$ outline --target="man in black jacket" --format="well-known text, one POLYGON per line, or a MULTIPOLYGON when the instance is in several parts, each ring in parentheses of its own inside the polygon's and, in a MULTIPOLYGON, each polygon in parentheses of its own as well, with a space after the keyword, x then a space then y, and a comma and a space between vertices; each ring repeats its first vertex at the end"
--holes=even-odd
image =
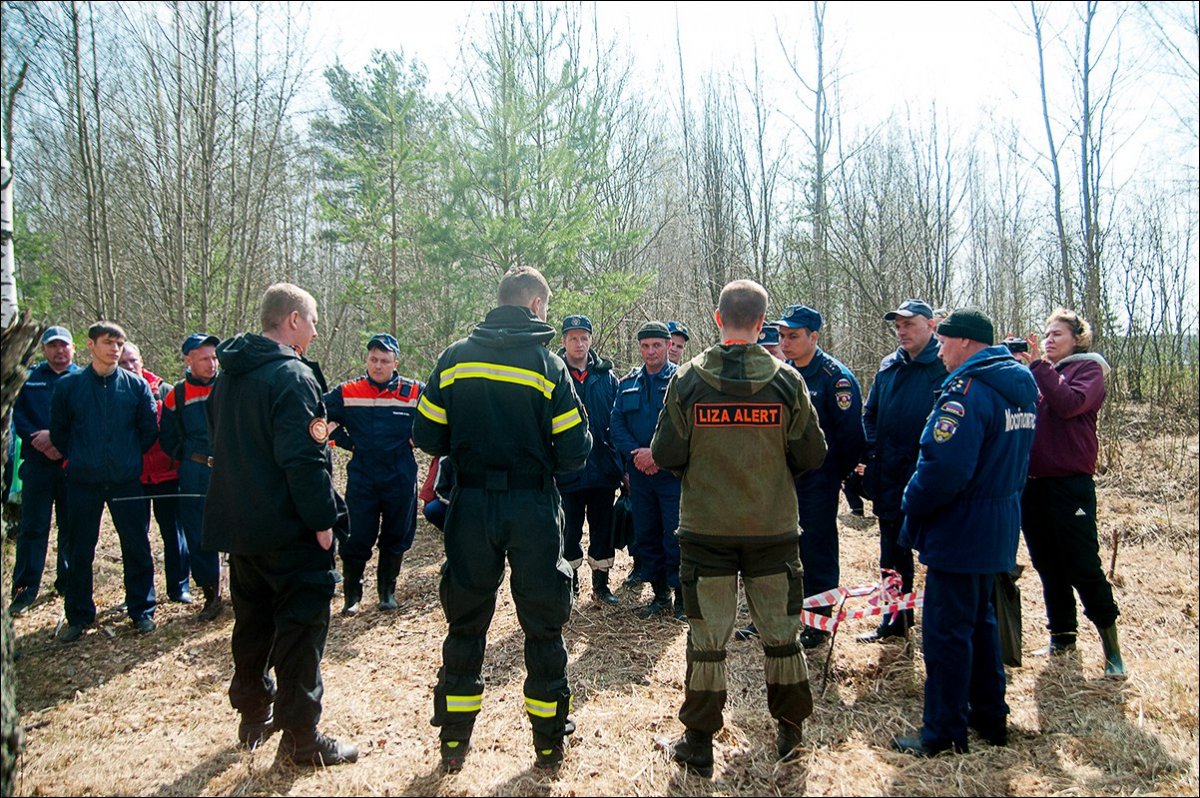
POLYGON ((144 634, 154 630, 155 594, 153 584, 153 561, 148 536, 148 510, 140 480, 144 454, 157 439, 157 416, 154 398, 146 380, 117 367, 126 336, 121 326, 103 320, 89 327, 87 345, 92 358, 91 366, 60 379, 53 390, 49 426, 50 442, 66 461, 68 539, 70 543, 65 611, 67 621, 58 634, 62 642, 77 641, 97 617, 93 594, 93 566, 103 508, 107 504, 121 544, 127 612, 137 631, 144 634))
POLYGON ((537 766, 554 769, 564 758, 563 738, 575 729, 568 716, 571 696, 566 675, 567 653, 560 630, 570 615, 572 568, 563 557, 562 510, 553 475, 582 469, 592 446, 587 419, 563 361, 545 348, 556 332, 545 320, 551 290, 541 273, 532 268, 514 267, 501 279, 497 305, 467 339, 456 342, 442 353, 421 397, 413 432, 415 445, 435 456, 448 455, 457 470, 457 483, 444 532, 445 559, 439 592, 449 627, 435 691, 433 724, 440 727, 442 766, 449 771, 461 769, 483 698, 482 666, 486 640, 507 558, 512 568, 511 587, 518 618, 525 635, 525 705, 532 724, 537 766))
POLYGON ((325 645, 336 578, 333 527, 344 521, 344 504, 334 490, 323 395, 326 387, 317 365, 304 359, 305 350, 316 336, 317 310, 313 296, 296 286, 282 283, 269 286, 262 300, 262 335, 245 333, 226 340, 217 348, 221 371, 206 406, 214 464, 205 509, 202 543, 205 549, 230 552, 230 592, 235 618, 231 644, 235 669, 229 691, 232 706, 242 714, 237 738, 242 745, 253 749, 276 729, 282 730, 281 750, 299 764, 323 766, 355 762, 358 749, 318 732, 323 686, 319 667, 325 645), (274 666, 278 689, 268 674, 274 666))

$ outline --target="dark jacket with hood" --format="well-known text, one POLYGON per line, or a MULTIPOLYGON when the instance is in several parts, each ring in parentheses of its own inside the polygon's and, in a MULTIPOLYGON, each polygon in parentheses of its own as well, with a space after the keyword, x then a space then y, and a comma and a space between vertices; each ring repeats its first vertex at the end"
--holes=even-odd
POLYGON ((121 368, 106 376, 99 375, 91 366, 57 380, 52 396, 49 429, 51 443, 65 456, 67 480, 83 483, 116 485, 141 479, 143 466, 143 454, 151 449, 159 434, 155 400, 146 380, 121 368))
POLYGON ((462 486, 485 477, 498 489, 509 473, 522 481, 577 471, 584 466, 592 444, 585 411, 571 386, 565 363, 545 347, 555 336, 555 329, 539 319, 526 307, 506 305, 493 309, 468 337, 453 344, 441 354, 420 398, 413 430, 414 444, 433 456, 450 455, 462 486))
POLYGON ((216 349, 221 370, 206 404, 213 460, 211 481, 206 502, 202 540, 205 548, 242 555, 256 555, 296 546, 316 546, 315 532, 336 527, 344 517, 344 505, 335 491, 332 479, 332 464, 327 445, 327 424, 322 396, 325 386, 318 367, 286 346, 258 334, 244 333, 222 342, 216 349))
POLYGON ((874 515, 888 519, 900 519, 903 492, 916 467, 921 434, 947 375, 945 367, 938 355, 940 346, 935 335, 915 358, 901 347, 883 359, 864 408, 863 423, 866 439, 864 486, 868 497, 872 499, 874 515))
MULTIPOLYGON (((592 439, 592 448, 583 470, 560 476, 556 481, 561 492, 569 492, 596 489, 616 488, 620 484, 623 472, 622 462, 611 441, 610 420, 618 386, 618 378, 612 373, 613 363, 590 350, 582 373, 567 365, 575 389, 586 409, 589 429, 592 439)), ((563 358, 566 350, 560 350, 559 357, 563 358)))
POLYGON ((906 515, 899 542, 920 552, 919 561, 929 567, 956 573, 985 574, 1011 570, 1015 565, 1021 513, 1020 500, 1025 483, 1036 418, 1037 389, 1031 374, 1004 346, 991 346, 976 353, 950 375, 922 433, 917 468, 905 491, 902 508, 906 515))
POLYGON ((1065 357, 1055 364, 1040 360, 1033 362, 1030 368, 1038 387, 1037 428, 1030 458, 1029 476, 1034 477, 1061 477, 1095 473, 1098 451, 1097 425, 1099 411, 1106 397, 1105 380, 1110 370, 1108 363, 1098 353, 1076 353, 1065 357))
POLYGON ((681 366, 670 384, 650 449, 657 465, 681 475, 680 536, 737 539, 754 538, 768 543, 795 537, 799 534, 797 504, 794 498, 794 478, 820 467, 826 454, 826 443, 803 378, 757 344, 718 344, 681 366))

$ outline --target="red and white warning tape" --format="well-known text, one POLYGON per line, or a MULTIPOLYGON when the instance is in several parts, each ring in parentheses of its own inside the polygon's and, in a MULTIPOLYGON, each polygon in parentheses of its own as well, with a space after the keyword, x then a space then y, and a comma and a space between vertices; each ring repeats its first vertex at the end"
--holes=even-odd
POLYGON ((923 606, 924 591, 917 591, 905 594, 901 594, 902 578, 895 570, 883 569, 883 582, 849 587, 840 587, 807 597, 804 602, 804 609, 801 613, 801 619, 806 626, 833 633, 844 620, 891 614, 895 617, 900 611, 923 606), (868 602, 869 606, 849 611, 845 609, 846 599, 869 596, 868 602), (827 606, 835 606, 839 609, 831 616, 815 613, 810 610, 827 606))

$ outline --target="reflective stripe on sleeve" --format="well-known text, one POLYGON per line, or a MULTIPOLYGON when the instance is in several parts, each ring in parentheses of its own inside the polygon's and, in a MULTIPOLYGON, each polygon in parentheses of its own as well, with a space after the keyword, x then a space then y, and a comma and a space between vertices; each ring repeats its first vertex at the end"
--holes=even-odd
POLYGON ((422 395, 418 403, 418 411, 424 416, 433 422, 444 425, 448 424, 447 415, 445 409, 440 407, 434 403, 426 396, 422 395))
POLYGON ((552 419, 552 434, 557 435, 577 425, 582 423, 582 418, 577 408, 572 408, 571 410, 552 419))

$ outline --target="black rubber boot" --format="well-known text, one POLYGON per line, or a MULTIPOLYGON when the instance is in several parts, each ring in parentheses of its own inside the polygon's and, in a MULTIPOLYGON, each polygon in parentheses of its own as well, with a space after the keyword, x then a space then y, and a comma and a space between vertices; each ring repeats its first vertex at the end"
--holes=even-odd
POLYGON ((797 748, 802 744, 802 732, 800 728, 784 720, 779 720, 776 739, 776 748, 778 757, 782 760, 793 758, 797 748))
POLYGON ((711 735, 691 730, 686 730, 683 736, 673 743, 673 761, 705 778, 712 778, 714 765, 711 735))
POLYGON ((440 747, 441 767, 445 773, 455 773, 461 771, 464 765, 466 757, 470 749, 470 740, 440 740, 440 747))
POLYGON ((636 615, 641 619, 646 620, 659 615, 672 613, 672 597, 670 588, 664 583, 654 585, 654 597, 652 601, 638 610, 636 615))
POLYGON ((594 600, 611 605, 615 605, 619 604, 619 600, 611 591, 609 587, 608 580, 608 571, 592 570, 592 587, 594 600))
POLYGON ((1098 630, 1101 638, 1105 662, 1105 675, 1125 675, 1125 669, 1119 644, 1117 627, 1115 623, 1109 626, 1098 630))
POLYGON ((385 611, 399 609, 395 597, 395 592, 398 576, 401 570, 405 554, 393 555, 381 554, 377 577, 377 589, 379 600, 378 609, 385 611))
POLYGON ((359 562, 344 560, 343 565, 344 591, 344 601, 342 614, 346 616, 352 616, 357 614, 360 608, 363 590, 363 576, 366 564, 359 562))
POLYGON ((1034 652, 1034 656, 1052 656, 1070 653, 1076 650, 1076 633, 1062 633, 1060 634, 1051 634, 1049 645, 1034 652))
POLYGON ((225 604, 224 600, 220 593, 219 586, 205 586, 201 587, 205 602, 197 617, 199 621, 206 622, 214 620, 223 612, 225 604))

